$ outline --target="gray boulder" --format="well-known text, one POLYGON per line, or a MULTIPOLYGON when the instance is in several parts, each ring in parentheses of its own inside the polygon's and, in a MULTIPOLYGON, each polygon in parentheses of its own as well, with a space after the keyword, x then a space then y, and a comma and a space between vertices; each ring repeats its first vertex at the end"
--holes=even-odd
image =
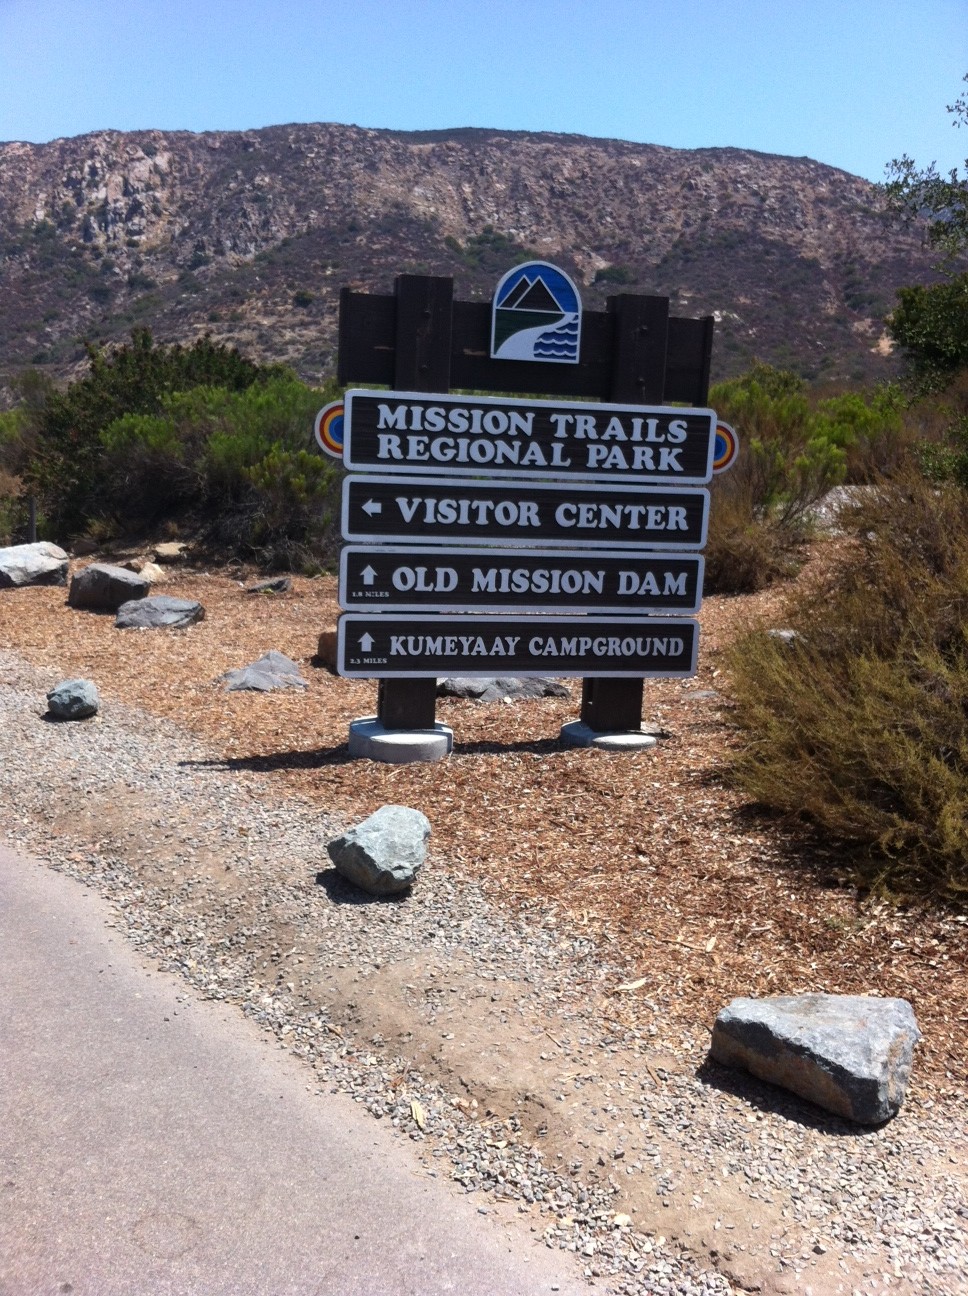
POLYGON ((837 486, 825 494, 806 515, 818 529, 833 534, 844 534, 842 522, 849 522, 852 511, 876 497, 877 487, 866 485, 837 486))
POLYGON ((68 592, 68 605, 79 609, 116 612, 126 602, 146 597, 150 589, 150 581, 141 575, 111 564, 93 563, 74 574, 68 592))
POLYGON ((903 1102, 911 1070, 914 1046, 921 1037, 911 1005, 903 999, 821 994, 756 999, 736 998, 717 1017, 712 1036, 711 1057, 720 1064, 744 1068, 761 1079, 783 1087, 840 1116, 862 1124, 879 1124, 896 1115, 903 1102))
POLYGON ((161 595, 126 601, 118 610, 116 621, 117 629, 148 629, 164 627, 177 628, 186 628, 204 619, 205 611, 203 606, 195 601, 161 595))
POLYGON ((327 850, 337 871, 350 881, 371 894, 382 896, 402 893, 411 886, 424 861, 431 827, 427 817, 421 812, 404 806, 386 805, 342 836, 328 843, 327 850))
POLYGON ((302 678, 298 664, 276 650, 271 650, 255 662, 243 668, 225 673, 221 678, 225 683, 226 691, 250 690, 255 691, 268 691, 290 688, 308 688, 307 682, 302 678))
POLYGON ((93 682, 85 679, 74 679, 61 682, 47 694, 48 709, 51 716, 59 720, 78 720, 87 718, 96 714, 99 708, 99 698, 97 689, 93 682))
POLYGON ((26 544, 0 548, 0 588, 20 587, 34 585, 66 585, 69 557, 63 549, 49 542, 26 544))
POLYGON ((802 642, 802 637, 800 633, 792 629, 770 629, 767 633, 769 637, 783 644, 788 647, 792 647, 796 646, 802 642))
POLYGON ((516 678, 475 678, 454 677, 437 680, 437 696, 449 696, 488 702, 507 700, 528 700, 551 696, 558 697, 571 696, 568 687, 551 679, 537 678, 520 679, 516 678))

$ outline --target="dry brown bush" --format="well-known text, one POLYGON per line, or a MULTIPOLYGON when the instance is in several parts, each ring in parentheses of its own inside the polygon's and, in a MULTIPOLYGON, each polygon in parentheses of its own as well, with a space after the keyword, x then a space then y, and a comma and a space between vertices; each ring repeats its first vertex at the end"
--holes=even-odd
POLYGON ((813 591, 797 594, 786 610, 787 624, 797 632, 791 642, 757 629, 739 640, 728 654, 738 721, 747 738, 733 766, 737 782, 757 801, 791 816, 803 816, 838 840, 856 844, 856 878, 867 886, 900 894, 929 893, 962 903, 968 898, 968 516, 964 491, 952 485, 936 489, 912 469, 866 495, 852 517, 860 538, 844 547, 841 559, 813 591))

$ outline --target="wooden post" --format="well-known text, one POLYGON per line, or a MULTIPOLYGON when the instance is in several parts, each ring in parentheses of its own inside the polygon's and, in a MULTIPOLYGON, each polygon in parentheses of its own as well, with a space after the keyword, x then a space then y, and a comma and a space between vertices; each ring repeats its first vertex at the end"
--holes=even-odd
MULTIPOLYGON (((395 282, 396 316, 394 390, 447 393, 450 389, 451 342, 453 305, 453 282, 451 278, 409 275, 399 275, 395 282)), ((430 729, 435 725, 436 679, 380 679, 378 687, 378 720, 388 730, 430 729)))
MULTIPOLYGON (((623 404, 662 404, 664 393, 668 324, 668 298, 623 294, 607 298, 607 308, 613 319, 612 363, 610 387, 607 400, 623 404)), ((636 731, 641 727, 644 680, 603 677, 590 677, 583 680, 580 720, 596 733, 636 731)))

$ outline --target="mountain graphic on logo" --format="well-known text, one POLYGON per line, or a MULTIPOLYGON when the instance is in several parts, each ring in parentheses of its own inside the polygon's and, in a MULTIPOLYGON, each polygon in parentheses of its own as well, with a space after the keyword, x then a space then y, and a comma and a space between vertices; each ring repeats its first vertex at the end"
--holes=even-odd
POLYGON ((525 275, 520 281, 517 286, 499 305, 499 309, 531 310, 564 314, 563 310, 540 275, 531 283, 525 275))
POLYGON ((549 263, 529 262, 508 272, 498 284, 493 300, 491 356, 495 358, 568 363, 577 363, 580 337, 581 304, 575 286, 565 273, 549 263))

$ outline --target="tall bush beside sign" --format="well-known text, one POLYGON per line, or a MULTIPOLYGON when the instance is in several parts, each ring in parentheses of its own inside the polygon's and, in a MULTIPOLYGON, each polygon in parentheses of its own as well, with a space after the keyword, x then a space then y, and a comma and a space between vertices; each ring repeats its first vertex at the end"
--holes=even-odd
POLYGON ((639 729, 643 678, 694 673, 698 638, 696 623, 651 614, 699 608, 702 558, 688 554, 704 544, 710 478, 719 446, 715 414, 703 406, 708 388, 712 320, 669 320, 667 299, 625 295, 609 299, 607 311, 582 315, 574 284, 532 264, 512 272, 498 285, 492 314, 484 304, 453 302, 451 280, 400 275, 392 299, 343 291, 340 320, 340 382, 388 382, 394 391, 348 391, 344 419, 344 538, 374 543, 347 551, 340 576, 343 605, 366 609, 340 619, 339 673, 380 679, 379 719, 387 729, 429 729, 434 723, 436 675, 583 675, 582 720, 594 731, 639 729), (474 376, 474 389, 592 396, 600 403, 452 396, 448 391, 455 372, 474 376), (532 612, 524 618, 496 615, 502 609, 532 612), (687 407, 662 405, 664 399, 682 400, 687 407))

